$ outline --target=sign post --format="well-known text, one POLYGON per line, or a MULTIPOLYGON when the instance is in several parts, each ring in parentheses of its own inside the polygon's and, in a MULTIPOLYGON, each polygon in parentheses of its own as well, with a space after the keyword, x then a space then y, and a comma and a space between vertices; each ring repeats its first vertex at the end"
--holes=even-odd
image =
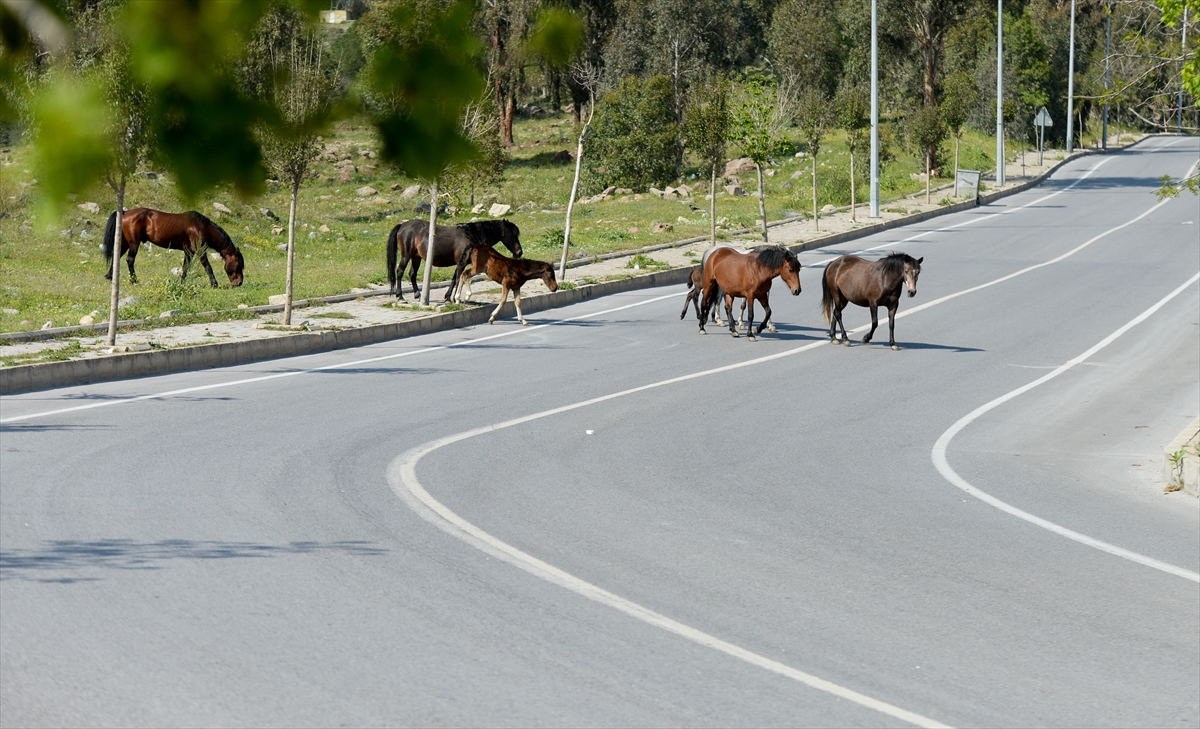
POLYGON ((1044 137, 1044 131, 1046 126, 1053 126, 1052 120, 1045 106, 1040 108, 1034 120, 1034 125, 1039 127, 1039 139, 1038 143, 1039 159, 1039 166, 1043 165, 1044 137))

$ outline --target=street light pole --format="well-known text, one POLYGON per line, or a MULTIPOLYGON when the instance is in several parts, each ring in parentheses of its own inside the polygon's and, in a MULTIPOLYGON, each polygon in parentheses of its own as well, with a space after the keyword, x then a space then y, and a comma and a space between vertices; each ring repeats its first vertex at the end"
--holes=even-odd
POLYGON ((879 181, 878 76, 877 18, 877 0, 871 0, 871 44, 870 137, 870 218, 880 218, 879 181))
POLYGON ((1105 102, 1103 106, 1102 125, 1102 148, 1107 150, 1108 128, 1108 115, 1109 111, 1108 96, 1110 85, 1109 67, 1110 51, 1111 27, 1111 2, 1107 4, 1106 25, 1105 66, 1104 78, 1105 102))
POLYGON ((1069 52, 1068 75, 1068 97, 1066 138, 1066 151, 1069 155, 1073 150, 1073 86, 1075 42, 1075 0, 1071 0, 1071 9, 1069 52))
POLYGON ((997 53, 996 128, 996 186, 1000 187, 1005 184, 1004 173, 1005 162, 1004 149, 1003 105, 1003 45, 1002 41, 1003 33, 1003 0, 998 0, 997 29, 997 53))
POLYGON ((1177 131, 1182 134, 1182 115, 1184 100, 1184 89, 1182 75, 1182 68, 1184 63, 1186 63, 1186 42, 1187 20, 1187 5, 1185 4, 1183 9, 1182 24, 1181 53, 1181 75, 1180 88, 1178 98, 1177 123, 1177 131))

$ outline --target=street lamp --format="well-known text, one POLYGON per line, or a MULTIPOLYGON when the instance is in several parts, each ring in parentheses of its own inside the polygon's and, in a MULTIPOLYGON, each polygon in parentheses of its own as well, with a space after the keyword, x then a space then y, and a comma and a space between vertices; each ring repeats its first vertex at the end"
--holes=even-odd
POLYGON ((997 29, 997 58, 996 125, 996 186, 1001 187, 1005 184, 1004 175, 1005 160, 1004 153, 1003 104, 1003 46, 1002 42, 1003 28, 1002 14, 1003 10, 1003 0, 998 0, 997 29))
POLYGON ((877 4, 877 0, 871 0, 871 47, 870 134, 870 217, 875 218, 880 217, 879 200, 879 167, 878 90, 877 4))
POLYGON ((1069 155, 1073 150, 1073 89, 1075 36, 1075 0, 1072 0, 1071 5, 1070 32, 1068 74, 1068 96, 1066 138, 1066 151, 1069 155))

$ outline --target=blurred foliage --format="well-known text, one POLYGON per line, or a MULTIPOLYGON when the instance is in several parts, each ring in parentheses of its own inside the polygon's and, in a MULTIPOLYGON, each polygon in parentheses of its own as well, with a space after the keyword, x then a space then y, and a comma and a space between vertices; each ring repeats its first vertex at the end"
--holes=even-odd
POLYGON ((545 8, 538 16, 533 29, 526 41, 527 52, 541 59, 548 65, 561 68, 568 65, 576 58, 583 47, 584 37, 584 25, 577 16, 569 10, 557 7, 545 8))

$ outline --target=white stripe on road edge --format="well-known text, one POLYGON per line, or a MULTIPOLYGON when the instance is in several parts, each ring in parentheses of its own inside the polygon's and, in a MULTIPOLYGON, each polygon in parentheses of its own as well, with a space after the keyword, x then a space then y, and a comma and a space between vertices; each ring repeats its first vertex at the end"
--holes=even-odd
MULTIPOLYGON (((169 397, 209 390, 277 379, 341 368, 350 367, 456 347, 527 332, 548 326, 602 315, 658 301, 679 294, 671 294, 587 315, 579 316, 457 343, 424 348, 407 352, 302 370, 298 370, 168 391, 135 397, 92 403, 19 416, 0 420, 0 424, 5 424, 55 415, 135 402, 169 397)), ((927 235, 946 231, 1022 210, 1068 191, 1091 175, 1111 158, 1105 158, 1066 188, 1042 197, 1019 207, 967 220, 951 226, 921 232, 907 238, 858 251, 862 253, 878 250, 916 240, 927 235)), ((823 266, 834 258, 810 264, 810 268, 823 266)))
POLYGON ((1048 381, 1088 359, 1097 352, 1107 346, 1133 327, 1142 322, 1200 279, 1200 272, 1138 316, 1083 353, 1042 377, 989 402, 960 419, 937 440, 932 451, 932 461, 939 472, 952 484, 974 497, 998 509, 1064 537, 1149 567, 1196 582, 1200 582, 1200 573, 1163 562, 1079 533, 1019 509, 978 489, 957 474, 947 461, 946 452, 951 440, 969 424, 987 412, 1048 381))
POLYGON ((197 392, 265 381, 379 362, 435 351, 459 347, 529 332, 550 326, 594 317, 652 303, 679 295, 672 293, 609 309, 532 326, 518 328, 496 334, 448 344, 428 347, 410 351, 307 369, 291 371, 173 390, 152 394, 82 405, 23 415, 0 420, 0 424, 4 424, 61 414, 135 402, 169 397, 197 392))
POLYGON ((947 725, 789 666, 723 640, 626 599, 546 563, 504 542, 463 519, 429 494, 421 485, 415 474, 416 463, 425 455, 444 446, 469 438, 664 384, 707 374, 698 374, 645 386, 442 438, 406 452, 390 464, 387 473, 388 482, 395 493, 420 516, 444 531, 478 549, 542 579, 621 612, 643 622, 818 690, 920 727, 939 728, 947 725))

